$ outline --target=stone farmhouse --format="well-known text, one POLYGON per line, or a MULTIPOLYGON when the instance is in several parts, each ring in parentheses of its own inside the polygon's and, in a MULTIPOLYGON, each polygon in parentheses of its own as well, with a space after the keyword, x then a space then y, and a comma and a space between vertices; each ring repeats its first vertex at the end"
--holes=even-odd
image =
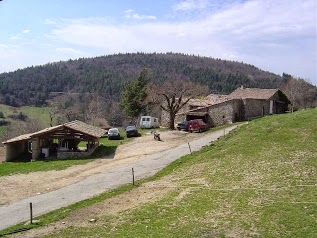
POLYGON ((42 159, 49 157, 51 159, 57 158, 60 159, 86 157, 92 154, 99 145, 99 140, 107 131, 87 124, 78 120, 67 123, 47 128, 34 133, 22 135, 3 142, 5 149, 5 161, 28 161, 42 159), (86 148, 79 148, 78 146, 81 141, 87 142, 86 148))
MULTIPOLYGON (((250 120, 268 115, 284 113, 288 110, 288 106, 290 102, 286 95, 278 89, 241 88, 237 89, 228 95, 211 94, 202 99, 191 99, 187 104, 176 116, 175 122, 186 120, 199 119, 203 119, 208 124, 213 127, 240 121, 250 120)), ((167 117, 167 114, 162 117, 167 117)))

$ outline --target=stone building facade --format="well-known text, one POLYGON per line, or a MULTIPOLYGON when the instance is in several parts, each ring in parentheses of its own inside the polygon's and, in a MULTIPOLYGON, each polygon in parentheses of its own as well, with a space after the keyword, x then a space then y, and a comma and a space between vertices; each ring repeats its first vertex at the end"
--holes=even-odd
MULTIPOLYGON (((284 93, 277 89, 239 88, 228 95, 210 95, 202 99, 196 99, 190 100, 186 106, 176 115, 175 123, 185 120, 202 119, 212 127, 231 123, 239 121, 251 120, 255 118, 262 117, 267 115, 283 113, 288 110, 288 105, 290 102, 287 98, 284 93)), ((162 121, 168 121, 168 113, 162 113, 162 121)))

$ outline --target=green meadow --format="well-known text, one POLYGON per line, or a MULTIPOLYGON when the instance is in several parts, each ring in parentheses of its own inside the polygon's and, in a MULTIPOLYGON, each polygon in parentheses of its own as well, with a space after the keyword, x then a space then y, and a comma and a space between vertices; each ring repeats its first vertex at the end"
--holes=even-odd
POLYGON ((317 231, 317 109, 312 109, 289 114, 270 116, 252 121, 211 146, 205 148, 201 151, 182 158, 174 163, 152 178, 153 181, 158 181, 168 175, 170 183, 177 188, 156 202, 150 202, 136 208, 122 212, 118 215, 98 217, 98 225, 87 227, 69 227, 62 231, 45 236, 48 237, 273 237, 316 237, 317 231))
POLYGON ((317 231, 317 109, 311 109, 288 114, 269 116, 252 121, 211 145, 204 148, 200 151, 184 157, 173 163, 149 179, 139 181, 135 187, 129 185, 101 195, 90 200, 84 201, 40 217, 41 222, 33 227, 35 229, 66 216, 73 211, 95 203, 103 202, 110 197, 130 192, 148 182, 158 185, 157 189, 165 189, 159 186, 160 181, 168 181, 169 188, 173 188, 157 199, 113 215, 94 215, 98 222, 89 226, 71 226, 59 231, 48 234, 44 237, 273 237, 296 237, 311 238, 316 237, 317 231), (66 209, 68 214, 62 214, 66 209))

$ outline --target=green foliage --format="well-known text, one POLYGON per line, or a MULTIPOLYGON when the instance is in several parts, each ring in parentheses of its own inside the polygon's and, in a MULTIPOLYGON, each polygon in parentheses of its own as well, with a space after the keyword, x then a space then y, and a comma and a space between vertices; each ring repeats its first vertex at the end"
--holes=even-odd
POLYGON ((30 67, 12 72, 0 74, 0 102, 8 105, 15 106, 32 105, 41 106, 46 105, 48 99, 64 92, 87 93, 87 92, 96 93, 101 96, 119 102, 125 83, 130 79, 136 78, 145 66, 148 70, 149 77, 153 78, 153 83, 160 84, 168 80, 172 80, 176 78, 185 79, 190 79, 192 82, 207 85, 212 92, 229 93, 238 87, 242 85, 246 87, 275 88, 281 83, 283 77, 263 71, 253 66, 237 62, 190 55, 169 53, 165 54, 145 54, 141 53, 131 54, 121 54, 74 60, 70 60, 65 62, 51 63, 42 66, 30 67))
POLYGON ((150 79, 148 77, 148 71, 147 69, 143 69, 138 78, 129 82, 125 84, 124 90, 122 94, 122 98, 120 104, 125 113, 128 117, 136 118, 143 112, 144 112, 146 106, 144 102, 145 99, 147 95, 146 92, 146 87, 150 79))

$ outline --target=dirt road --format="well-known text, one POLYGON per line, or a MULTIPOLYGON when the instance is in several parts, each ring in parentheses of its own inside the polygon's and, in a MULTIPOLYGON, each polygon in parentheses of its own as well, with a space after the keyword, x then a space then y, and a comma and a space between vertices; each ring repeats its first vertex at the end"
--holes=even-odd
MULTIPOLYGON (((119 146, 114 157, 110 157, 97 160, 86 165, 74 166, 68 169, 61 171, 40 172, 23 175, 6 176, 1 179, 0 186, 1 201, 5 206, 0 207, 0 230, 23 221, 27 220, 29 215, 28 206, 31 201, 34 205, 34 215, 36 216, 96 195, 113 188, 131 182, 131 168, 134 168, 136 180, 154 174, 173 161, 184 155, 189 153, 188 143, 190 143, 192 152, 198 150, 203 146, 223 135, 224 131, 222 130, 214 133, 205 134, 178 132, 179 131, 161 133, 163 142, 155 141, 148 135, 138 138, 132 142, 119 146)), ((232 127, 225 130, 228 132, 236 127, 232 127)))

